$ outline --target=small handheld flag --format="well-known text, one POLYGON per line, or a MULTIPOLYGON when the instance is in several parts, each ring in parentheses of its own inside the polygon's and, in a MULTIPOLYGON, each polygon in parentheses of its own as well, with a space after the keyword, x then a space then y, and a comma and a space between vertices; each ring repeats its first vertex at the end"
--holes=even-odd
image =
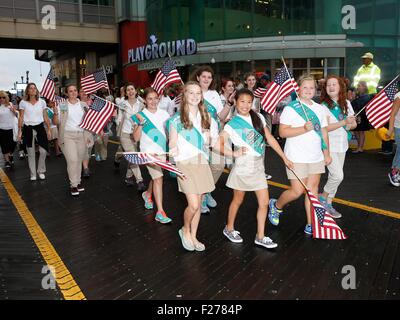
POLYGON ((102 88, 105 88, 109 90, 109 88, 106 76, 104 69, 99 69, 93 73, 82 78, 81 79, 81 86, 84 92, 88 95, 92 93, 94 93, 98 90, 102 88))
POLYGON ((46 98, 50 100, 51 101, 55 101, 55 88, 54 77, 52 69, 51 68, 47 76, 41 91, 40 94, 41 96, 46 98))
POLYGON ((176 65, 174 61, 170 59, 168 59, 159 71, 154 81, 151 86, 158 94, 161 94, 164 88, 170 84, 173 83, 178 82, 182 82, 182 80, 176 68, 176 65))
POLYGON ((80 127, 86 130, 91 131, 97 134, 99 134, 109 120, 112 116, 114 111, 114 104, 109 101, 100 98, 96 96, 93 102, 80 125, 80 127))

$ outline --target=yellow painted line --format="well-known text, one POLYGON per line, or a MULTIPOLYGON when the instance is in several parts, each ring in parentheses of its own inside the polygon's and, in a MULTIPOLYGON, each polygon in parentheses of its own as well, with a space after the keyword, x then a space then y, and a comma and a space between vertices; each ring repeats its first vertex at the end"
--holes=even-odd
MULTIPOLYGON (((400 219, 400 213, 391 211, 368 206, 358 203, 341 199, 337 198, 333 198, 333 202, 341 204, 347 206, 363 210, 365 211, 382 215, 397 219, 400 219)), ((268 180, 268 185, 270 185, 283 189, 288 189, 291 187, 290 186, 268 180)), ((224 170, 225 174, 231 172, 227 169, 224 170)))
POLYGON ((107 142, 118 145, 121 143, 113 140, 110 140, 107 142))
POLYGON ((6 174, 0 168, 0 178, 7 192, 34 241, 48 266, 52 266, 55 270, 55 280, 63 295, 65 300, 86 300, 86 298, 82 291, 77 284, 69 271, 37 222, 6 174))

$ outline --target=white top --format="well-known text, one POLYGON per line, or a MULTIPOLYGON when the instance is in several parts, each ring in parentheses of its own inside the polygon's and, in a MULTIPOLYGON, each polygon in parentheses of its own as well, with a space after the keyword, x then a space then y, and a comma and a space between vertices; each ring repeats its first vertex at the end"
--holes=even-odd
POLYGON ((12 111, 5 105, 0 105, 0 129, 4 130, 8 130, 13 129, 14 125, 14 122, 16 117, 12 111))
POLYGON ((79 100, 78 101, 77 103, 73 104, 71 104, 68 99, 67 101, 68 105, 68 117, 65 126, 65 131, 78 131, 82 132, 83 130, 79 125, 81 124, 84 116, 84 111, 79 100))
POLYGON ((220 97, 217 91, 213 90, 208 90, 207 92, 203 92, 203 96, 205 100, 206 100, 213 105, 216 109, 218 114, 221 112, 224 107, 224 105, 223 105, 220 97))
MULTIPOLYGON (((400 108, 395 117, 394 127, 396 128, 400 128, 400 108)), ((400 99, 400 92, 399 92, 395 95, 395 99, 400 99)))
MULTIPOLYGON (((166 122, 170 117, 166 111, 159 109, 154 113, 150 112, 146 107, 142 112, 144 113, 147 118, 151 121, 158 130, 164 137, 167 142, 166 129, 166 122)), ((140 140, 140 150, 143 152, 158 153, 162 153, 166 151, 151 138, 146 134, 143 129, 140 140)), ((166 145, 165 147, 167 147, 167 143, 166 145)))
POLYGON ((124 100, 126 101, 123 101, 122 105, 125 110, 119 114, 120 119, 119 120, 119 121, 123 121, 122 130, 123 133, 129 134, 133 133, 133 124, 134 124, 131 118, 134 114, 143 110, 143 105, 138 99, 136 102, 132 107, 128 101, 129 100, 124 100))
MULTIPOLYGON (((324 158, 321 146, 321 137, 313 130, 295 137, 287 138, 284 150, 286 157, 294 163, 315 163, 323 161, 324 158)), ((306 122, 293 108, 286 106, 283 111, 280 118, 280 124, 290 125, 292 128, 303 127, 306 122)), ((313 101, 311 106, 307 105, 317 116, 323 128, 327 126, 327 116, 323 107, 313 101)))
MULTIPOLYGON (((182 161, 193 158, 202 153, 208 160, 208 155, 200 150, 191 143, 186 140, 183 136, 178 133, 177 148, 178 152, 176 158, 175 156, 175 161, 182 161)), ((189 118, 193 124, 193 125, 201 134, 204 140, 207 141, 207 134, 202 131, 201 124, 201 115, 198 111, 195 117, 192 113, 189 113, 189 118)), ((216 121, 210 117, 211 119, 210 131, 211 141, 211 146, 213 146, 218 139, 218 126, 216 121)), ((173 120, 180 122, 180 117, 178 116, 173 120)))
MULTIPOLYGON (((229 124, 229 122, 225 125, 223 130, 227 132, 233 144, 237 147, 246 147, 247 149, 246 155, 256 156, 260 156, 259 154, 255 152, 253 148, 249 148, 249 147, 237 133, 229 124)), ((252 126, 253 126, 252 120, 250 115, 246 117, 241 115, 237 114, 237 116, 243 119, 247 122, 252 126)), ((264 117, 259 114, 257 114, 261 120, 264 128, 266 127, 266 121, 265 121, 264 117)))
MULTIPOLYGON (((347 151, 349 147, 347 131, 342 127, 341 127, 333 131, 329 132, 329 140, 330 152, 343 153, 347 151)), ((329 108, 324 105, 322 105, 327 115, 328 124, 333 124, 339 122, 329 109, 329 108)), ((350 103, 347 99, 348 115, 350 116, 354 116, 354 111, 350 103)))
POLYGON ((29 101, 22 100, 20 103, 19 108, 20 110, 24 110, 24 118, 23 120, 25 125, 31 126, 35 126, 40 124, 44 122, 43 111, 44 111, 46 107, 46 103, 43 99, 39 99, 35 104, 36 105, 32 105, 29 101))
POLYGON ((115 103, 118 105, 122 104, 125 100, 125 97, 118 97, 115 99, 115 103))
POLYGON ((161 95, 160 100, 158 105, 158 109, 164 110, 166 112, 171 116, 175 113, 175 103, 167 96, 161 95))

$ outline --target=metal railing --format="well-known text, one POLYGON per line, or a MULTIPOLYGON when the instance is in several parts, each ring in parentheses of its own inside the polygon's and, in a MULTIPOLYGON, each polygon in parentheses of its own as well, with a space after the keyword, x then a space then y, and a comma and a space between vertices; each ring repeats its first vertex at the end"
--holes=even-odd
POLYGON ((116 24, 114 1, 109 1, 110 5, 102 5, 98 3, 108 3, 103 1, 97 1, 97 4, 88 4, 81 0, 0 0, 0 18, 25 19, 39 21, 46 15, 46 10, 43 14, 42 11, 46 5, 52 5, 55 9, 57 22, 66 22, 85 23, 105 25, 112 25, 116 24))

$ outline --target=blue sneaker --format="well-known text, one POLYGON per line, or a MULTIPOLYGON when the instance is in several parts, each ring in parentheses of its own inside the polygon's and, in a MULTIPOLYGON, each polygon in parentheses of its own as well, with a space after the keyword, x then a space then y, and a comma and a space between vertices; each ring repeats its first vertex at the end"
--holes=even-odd
POLYGON ((145 202, 145 208, 151 210, 149 209, 153 209, 153 202, 151 198, 152 197, 148 197, 147 192, 148 191, 146 191, 142 193, 142 197, 145 202))
POLYGON ((204 196, 202 201, 201 204, 201 213, 204 214, 209 213, 210 211, 210 210, 207 205, 207 201, 206 196, 204 196))
POLYGON ((311 224, 307 224, 305 227, 304 232, 305 233, 309 235, 312 235, 313 233, 312 226, 311 224))
POLYGON ((279 217, 283 212, 283 210, 277 208, 276 205, 277 199, 275 199, 271 198, 269 202, 269 210, 268 217, 271 224, 275 226, 279 225, 279 217))
POLYGON ((206 205, 211 208, 215 208, 217 206, 217 202, 215 200, 211 195, 211 193, 207 193, 204 197, 206 202, 206 205))
POLYGON ((158 211, 155 216, 155 220, 163 224, 167 224, 173 221, 169 218, 165 213, 165 212, 158 211))
POLYGON ((95 160, 98 162, 102 161, 102 160, 99 154, 98 153, 95 157, 95 160))

